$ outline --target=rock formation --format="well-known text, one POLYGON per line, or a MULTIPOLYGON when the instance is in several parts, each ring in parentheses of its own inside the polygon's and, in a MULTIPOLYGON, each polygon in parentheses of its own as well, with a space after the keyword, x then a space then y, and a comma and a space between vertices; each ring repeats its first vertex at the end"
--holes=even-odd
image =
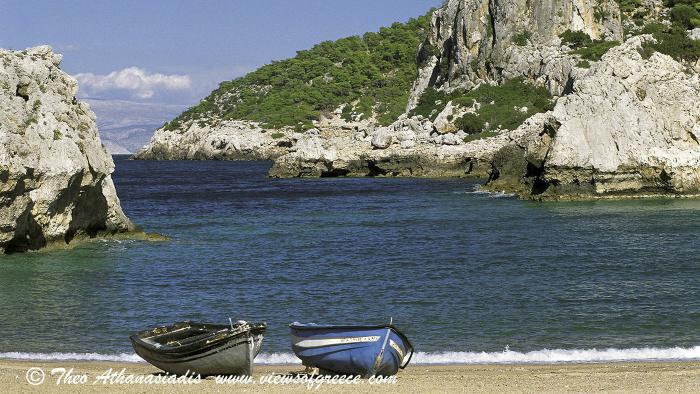
MULTIPOLYGON (((279 177, 363 176, 488 177, 487 189, 520 193, 523 197, 543 199, 660 195, 700 195, 698 143, 700 123, 698 76, 700 61, 681 63, 649 46, 656 36, 640 35, 647 24, 670 27, 669 10, 661 0, 646 0, 625 5, 625 19, 615 0, 449 0, 432 15, 431 25, 418 55, 418 70, 405 113, 389 126, 382 126, 372 117, 360 119, 343 117, 343 106, 323 116, 314 129, 299 133, 288 129, 265 131, 249 123, 237 128, 223 121, 223 126, 191 126, 183 131, 158 130, 150 147, 140 154, 147 158, 263 158, 276 160, 269 175, 279 177), (551 105, 516 103, 500 109, 529 118, 521 125, 502 127, 503 119, 494 114, 495 100, 476 100, 468 95, 488 86, 512 86, 505 96, 514 94, 513 81, 546 88, 556 105, 551 105), (480 112, 491 105, 490 118, 480 118, 480 112), (633 36, 625 41, 623 27, 633 36)), ((689 38, 698 39, 697 29, 686 32, 689 38)))
POLYGON ((135 227, 123 213, 110 175, 114 169, 113 161, 102 145, 95 124, 95 117, 88 105, 76 100, 77 82, 59 69, 61 56, 53 53, 50 47, 42 46, 19 52, 0 50, 0 138, 2 142, 0 153, 0 251, 7 253, 39 249, 52 244, 69 244, 73 239, 135 231, 135 227))
MULTIPOLYGON (((315 129, 299 133, 287 128, 267 129, 258 123, 242 120, 222 120, 215 115, 171 129, 166 127, 157 130, 149 145, 134 156, 138 159, 220 159, 235 160, 272 159, 277 161, 270 174, 274 176, 386 175, 405 176, 449 176, 486 175, 482 170, 476 171, 475 162, 484 163, 497 148, 479 141, 467 145, 464 141, 466 134, 454 126, 454 120, 475 108, 454 107, 451 102, 433 122, 423 118, 410 118, 405 115, 389 126, 381 127, 372 118, 361 121, 342 120, 340 108, 317 123, 315 129)), ((431 29, 421 51, 420 73, 414 87, 409 108, 427 87, 438 89, 471 88, 480 83, 491 83, 523 76, 560 94, 571 85, 576 73, 582 71, 575 66, 579 59, 568 54, 556 35, 568 29, 584 30, 596 38, 621 38, 620 14, 614 1, 605 2, 561 0, 544 2, 469 0, 452 0, 434 14, 431 29), (527 33, 528 39, 523 47, 512 45, 516 32, 527 33)))
POLYGON ((449 90, 460 88, 470 89, 485 81, 500 81, 521 76, 546 84, 554 95, 562 95, 569 81, 575 61, 561 53, 559 35, 567 30, 586 32, 593 39, 621 40, 623 35, 619 9, 614 0, 552 0, 540 1, 518 0, 451 0, 433 14, 431 31, 421 49, 419 74, 409 101, 409 109, 413 108, 426 88, 430 87, 449 90))
POLYGON ((357 176, 430 177, 488 177, 490 166, 490 159, 501 147, 511 142, 507 133, 489 138, 481 139, 468 143, 463 140, 466 135, 464 132, 444 134, 436 133, 432 121, 419 117, 403 118, 386 127, 368 128, 358 126, 352 131, 346 130, 336 121, 326 122, 320 129, 310 133, 296 134, 294 144, 289 153, 278 158, 270 171, 270 176, 283 178, 296 177, 357 176))
POLYGON ((653 52, 648 59, 643 56, 642 43, 655 39, 650 36, 637 36, 610 51, 580 79, 574 84, 572 93, 560 99, 553 111, 542 115, 512 133, 514 144, 503 148, 495 156, 489 189, 503 190, 534 198, 545 199, 659 195, 700 195, 700 80, 697 73, 687 72, 686 66, 663 54, 653 52))
POLYGON ((257 123, 248 121, 223 121, 214 128, 194 122, 186 130, 169 130, 162 128, 157 131, 148 145, 134 157, 138 159, 165 160, 271 160, 287 152, 285 148, 289 145, 284 131, 266 130, 257 123))

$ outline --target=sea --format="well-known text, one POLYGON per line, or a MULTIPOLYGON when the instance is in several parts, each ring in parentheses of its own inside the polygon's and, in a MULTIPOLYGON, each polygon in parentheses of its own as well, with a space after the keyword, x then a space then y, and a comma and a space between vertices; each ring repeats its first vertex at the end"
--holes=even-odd
POLYGON ((673 199, 581 202, 531 202, 503 194, 482 192, 478 181, 461 179, 268 179, 269 162, 132 161, 117 155, 113 178, 125 213, 144 230, 169 236, 168 242, 122 241, 93 241, 71 249, 0 256, 0 359, 33 359, 139 361, 127 339, 134 332, 184 320, 226 323, 231 319, 268 323, 269 327, 258 362, 272 364, 298 363, 291 350, 289 327, 291 322, 357 324, 394 322, 414 343, 416 364, 543 363, 700 359, 700 199, 673 199))

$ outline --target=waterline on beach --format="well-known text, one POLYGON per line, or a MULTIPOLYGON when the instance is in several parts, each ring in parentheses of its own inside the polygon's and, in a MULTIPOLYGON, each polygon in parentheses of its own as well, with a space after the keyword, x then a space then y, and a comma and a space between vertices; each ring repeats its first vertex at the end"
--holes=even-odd
MULTIPOLYGON (((412 364, 423 365, 459 365, 482 364, 545 364, 568 363, 621 362, 654 361, 685 361, 700 360, 700 346, 685 348, 681 347, 665 348, 595 349, 573 349, 569 350, 559 349, 546 349, 528 352, 519 352, 507 350, 500 352, 418 352, 413 356, 412 364)), ((106 361, 136 363, 144 361, 135 354, 122 353, 118 354, 78 353, 35 353, 7 352, 0 354, 0 359, 19 360, 64 361, 106 361)), ((256 357, 256 363, 264 365, 277 365, 300 364, 299 360, 293 353, 262 353, 256 357)))

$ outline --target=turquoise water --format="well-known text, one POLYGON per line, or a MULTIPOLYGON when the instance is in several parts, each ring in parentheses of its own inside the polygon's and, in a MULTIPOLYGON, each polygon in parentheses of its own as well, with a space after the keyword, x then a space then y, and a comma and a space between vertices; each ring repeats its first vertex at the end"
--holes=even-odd
POLYGON ((288 324, 294 321, 334 323, 372 323, 388 321, 390 317, 411 338, 424 361, 453 362, 539 360, 588 360, 574 350, 586 350, 589 359, 700 358, 700 265, 696 247, 700 228, 700 200, 677 200, 565 203, 537 203, 477 192, 477 183, 463 180, 382 179, 273 180, 266 177, 269 162, 140 162, 117 157, 114 178, 124 210, 140 227, 173 237, 166 243, 98 241, 71 250, 2 256, 0 282, 0 356, 57 353, 132 354, 127 336, 135 330, 186 319, 226 322, 229 318, 269 322, 270 328, 264 346, 265 353, 289 353, 288 324), (599 349, 623 349, 617 358, 599 349))

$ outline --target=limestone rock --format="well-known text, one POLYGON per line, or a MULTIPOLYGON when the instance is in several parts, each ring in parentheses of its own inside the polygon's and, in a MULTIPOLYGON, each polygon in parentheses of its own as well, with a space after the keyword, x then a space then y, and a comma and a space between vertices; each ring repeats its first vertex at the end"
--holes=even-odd
POLYGON ((574 84, 572 93, 559 99, 553 111, 540 117, 538 121, 521 127, 519 141, 499 154, 510 157, 494 163, 490 188, 516 191, 535 198, 580 198, 643 195, 700 195, 700 100, 700 81, 697 73, 686 73, 686 68, 668 56, 655 52, 648 60, 642 57, 639 50, 644 40, 653 40, 652 36, 638 36, 613 49, 583 77, 574 84))
POLYGON ((343 152, 346 156, 349 151, 359 143, 350 136, 344 135, 340 133, 336 135, 340 142, 336 145, 331 143, 332 138, 327 135, 322 137, 320 134, 308 134, 301 137, 292 148, 290 148, 288 153, 276 159, 270 172, 272 176, 283 178, 304 177, 314 177, 346 175, 342 173, 335 173, 333 167, 333 163, 340 160, 338 152, 343 152), (329 145, 328 149, 325 145, 329 145), (345 149, 344 153, 341 149, 345 149))
POLYGON ((582 31, 597 39, 622 40, 623 34, 619 8, 614 0, 556 0, 540 1, 518 0, 448 0, 445 5, 434 13, 429 34, 420 51, 419 79, 415 82, 408 106, 409 110, 414 108, 425 89, 431 87, 448 90, 459 88, 471 89, 482 81, 499 81, 516 76, 530 77, 534 80, 542 79, 550 86, 552 94, 559 95, 566 89, 573 60, 569 57, 560 55, 558 35, 567 30, 582 31), (527 41, 516 44, 520 40, 527 41))
POLYGON ((387 128, 381 128, 376 132, 372 138, 372 146, 377 149, 386 149, 392 144, 393 140, 393 135, 392 131, 387 128))
POLYGON ((569 92, 574 82, 584 71, 576 67, 580 60, 566 51, 562 51, 558 38, 553 45, 529 46, 524 47, 514 46, 508 48, 509 55, 503 59, 501 74, 503 80, 519 78, 529 80, 548 89, 553 96, 561 96, 569 92))
POLYGON ((430 135, 434 128, 430 120, 419 117, 409 118, 405 117, 388 126, 369 131, 366 139, 358 140, 339 129, 323 129, 317 140, 308 142, 308 148, 299 148, 276 159, 269 175, 275 177, 367 176, 453 177, 476 176, 487 177, 491 157, 502 147, 513 142, 507 135, 500 135, 496 137, 464 143, 464 133, 458 134, 430 135))
POLYGON ((0 156, 0 250, 5 253, 39 249, 52 244, 66 244, 77 238, 88 237, 134 231, 135 227, 123 213, 111 177, 114 167, 112 159, 101 143, 95 123, 95 116, 88 105, 77 101, 75 97, 78 87, 75 80, 59 69, 61 58, 47 45, 20 51, 0 50, 0 138, 2 145, 0 156))
MULTIPOLYGON (((159 130, 142 158, 263 158, 276 160, 269 174, 275 177, 364 176, 458 177, 463 176, 489 176, 488 189, 515 192, 529 198, 591 198, 638 195, 700 195, 700 108, 699 65, 682 65, 661 53, 642 58, 641 44, 652 36, 638 36, 611 50, 599 61, 583 66, 580 57, 563 44, 558 35, 567 30, 582 31, 594 39, 623 41, 622 15, 615 0, 448 0, 433 15, 430 29, 418 55, 418 71, 406 112, 390 125, 379 125, 377 119, 342 121, 342 107, 314 123, 315 128, 299 134, 288 130, 263 130, 260 125, 244 121, 191 125, 181 131, 159 130), (496 133, 493 137, 474 140, 455 127, 454 121, 475 108, 458 108, 450 102, 434 120, 409 116, 424 90, 431 88, 448 93, 458 89, 470 90, 481 84, 498 84, 517 77, 547 88, 557 102, 553 111, 534 115, 515 130, 496 133)), ((664 23, 666 10, 661 0, 640 0, 632 10, 626 9, 627 28, 634 33, 637 19, 664 23)), ((515 103, 514 108, 527 113, 527 103, 515 103)), ((690 37, 700 38, 698 29, 689 32, 690 37)))
POLYGON ((700 40, 700 28, 696 28, 688 32, 688 35, 691 39, 696 40, 700 40))
POLYGON ((449 133, 451 134, 446 134, 444 135, 442 140, 442 144, 447 145, 458 145, 462 142, 455 134, 449 133))
POLYGON ((334 149, 324 149, 323 142, 317 135, 313 135, 306 138, 301 139, 296 145, 294 150, 299 158, 303 160, 314 161, 332 161, 336 159, 337 155, 334 149))
POLYGON ((292 139, 295 134, 284 130, 266 130, 257 123, 248 121, 225 121, 212 125, 202 122, 194 122, 185 130, 170 130, 166 127, 157 130, 148 145, 138 152, 133 158, 138 159, 167 160, 191 160, 208 159, 231 160, 267 160, 276 158, 287 151, 293 144, 292 139))
POLYGON ((649 20, 660 19, 668 9, 664 5, 664 0, 641 0, 641 12, 645 18, 645 20, 649 20))
POLYGON ((433 123, 436 131, 441 134, 448 133, 452 133, 457 131, 457 127, 455 126, 454 121, 469 112, 475 112, 479 103, 475 103, 473 108, 463 108, 453 105, 452 101, 449 101, 441 113, 437 115, 433 123))

